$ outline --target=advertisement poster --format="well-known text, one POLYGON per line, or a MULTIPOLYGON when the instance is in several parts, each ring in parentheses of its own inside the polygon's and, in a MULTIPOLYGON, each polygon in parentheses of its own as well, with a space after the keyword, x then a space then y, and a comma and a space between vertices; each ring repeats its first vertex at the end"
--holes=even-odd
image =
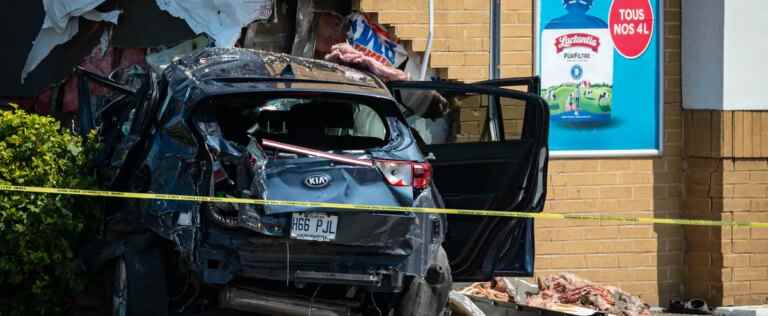
POLYGON ((538 0, 537 21, 537 74, 541 76, 542 95, 550 105, 550 146, 554 156, 633 156, 658 155, 661 151, 662 78, 661 27, 661 0, 538 0))

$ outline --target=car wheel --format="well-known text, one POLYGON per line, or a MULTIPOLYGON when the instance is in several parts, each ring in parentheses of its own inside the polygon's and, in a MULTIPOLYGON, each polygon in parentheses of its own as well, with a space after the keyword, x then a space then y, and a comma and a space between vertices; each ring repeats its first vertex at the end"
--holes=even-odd
POLYGON ((437 252, 433 256, 426 275, 412 280, 407 290, 403 295, 395 311, 395 315, 400 316, 435 315, 442 315, 446 312, 449 293, 452 287, 452 280, 450 267, 446 252, 441 246, 437 252))
POLYGON ((117 260, 111 282, 112 285, 110 299, 110 316, 128 316, 128 279, 125 258, 121 256, 117 260))
POLYGON ((165 274, 166 270, 162 264, 161 253, 160 249, 146 249, 138 253, 128 252, 116 258, 104 275, 105 282, 104 301, 106 315, 115 316, 168 316, 169 297, 166 288, 167 283, 165 274))

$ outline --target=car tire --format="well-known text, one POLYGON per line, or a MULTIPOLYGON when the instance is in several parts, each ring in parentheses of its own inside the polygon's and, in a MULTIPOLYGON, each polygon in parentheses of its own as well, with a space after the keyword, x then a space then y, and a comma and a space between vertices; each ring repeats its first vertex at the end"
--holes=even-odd
POLYGON ((447 310, 448 297, 452 287, 452 282, 450 266, 446 252, 441 246, 430 261, 427 274, 423 277, 418 277, 411 281, 409 287, 403 295, 395 310, 395 316, 401 316, 436 315, 444 315, 447 310))
POLYGON ((126 253, 116 258, 105 272, 104 276, 105 282, 105 315, 114 316, 167 316, 169 299, 166 287, 166 278, 160 249, 152 248, 138 254, 126 253))
POLYGON ((128 279, 125 258, 121 256, 116 261, 112 270, 110 282, 109 290, 107 294, 108 310, 108 315, 113 316, 128 316, 128 279))

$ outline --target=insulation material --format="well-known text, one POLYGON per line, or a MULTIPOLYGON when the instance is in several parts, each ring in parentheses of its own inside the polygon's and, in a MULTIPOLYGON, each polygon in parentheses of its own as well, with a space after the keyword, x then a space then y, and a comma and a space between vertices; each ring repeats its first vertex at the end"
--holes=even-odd
POLYGON ((504 282, 500 282, 500 277, 491 282, 478 282, 474 283, 458 292, 460 294, 478 297, 484 297, 493 300, 503 302, 507 302, 512 301, 507 291, 508 290, 504 282))
POLYGON ((254 21, 267 19, 273 14, 273 0, 156 0, 158 7, 176 17, 183 19, 196 34, 205 33, 213 39, 217 47, 234 47, 241 34, 242 28, 254 21))
POLYGON ((539 280, 539 294, 528 297, 528 305, 548 309, 552 309, 562 304, 572 304, 590 307, 602 312, 622 316, 651 316, 649 306, 645 304, 637 297, 629 294, 616 287, 600 285, 567 273, 562 273, 544 278, 539 280))
POLYGON ((46 13, 41 29, 28 56, 21 74, 21 81, 23 82, 27 75, 45 59, 45 58, 55 47, 68 41, 77 34, 79 27, 79 17, 94 21, 104 21, 116 24, 121 11, 99 12, 94 9, 106 0, 43 0, 43 6, 46 13))

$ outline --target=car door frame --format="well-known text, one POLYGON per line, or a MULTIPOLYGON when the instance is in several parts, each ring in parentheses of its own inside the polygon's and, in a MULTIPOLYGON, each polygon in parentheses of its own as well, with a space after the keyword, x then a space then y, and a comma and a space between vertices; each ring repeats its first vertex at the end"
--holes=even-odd
MULTIPOLYGON (((491 131, 491 142, 507 142, 504 132, 502 106, 498 99, 503 97, 526 101, 521 138, 533 139, 534 143, 532 153, 538 153, 539 157, 532 161, 531 166, 527 171, 525 192, 529 192, 533 187, 541 194, 525 194, 523 200, 517 202, 514 206, 525 205, 531 206, 524 209, 510 205, 505 209, 498 211, 528 211, 541 212, 546 198, 546 177, 548 156, 548 137, 549 109, 547 104, 537 93, 525 92, 497 87, 526 85, 530 91, 538 91, 538 80, 534 77, 526 78, 509 78, 471 83, 465 83, 434 81, 403 81, 391 82, 387 84, 391 91, 402 89, 442 90, 446 91, 492 95, 495 101, 489 104, 485 123, 491 131)), ((494 275, 505 276, 525 276, 532 273, 533 258, 530 258, 530 268, 526 272, 497 270, 497 266, 504 254, 497 254, 494 259, 487 255, 482 258, 469 258, 475 267, 482 267, 480 271, 466 271, 454 275, 454 279, 461 281, 473 281, 487 279, 494 275)), ((531 239, 533 238, 532 219, 524 219, 529 221, 531 239)), ((496 217, 501 221, 524 220, 496 217)), ((528 255, 535 256, 534 245, 530 245, 532 252, 528 255)))

